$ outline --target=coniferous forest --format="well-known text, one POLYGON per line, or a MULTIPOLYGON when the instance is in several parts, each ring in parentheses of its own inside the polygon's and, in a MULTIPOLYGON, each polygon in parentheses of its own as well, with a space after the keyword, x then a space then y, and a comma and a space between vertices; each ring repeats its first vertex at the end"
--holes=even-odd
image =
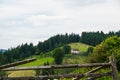
POLYGON ((103 31, 100 31, 96 32, 82 32, 81 36, 80 34, 70 33, 72 34, 58 34, 49 38, 50 39, 43 41, 45 42, 38 42, 38 44, 34 46, 33 43, 28 44, 26 43, 13 48, 9 48, 8 50, 4 51, 0 51, 0 63, 1 61, 0 65, 7 64, 5 63, 10 63, 16 61, 24 59, 33 55, 45 54, 46 53, 54 49, 55 48, 62 46, 69 43, 79 42, 93 46, 95 46, 101 43, 102 41, 111 36, 114 36, 115 35, 120 37, 120 31, 116 32, 110 31, 112 32, 107 33, 101 32, 103 31))

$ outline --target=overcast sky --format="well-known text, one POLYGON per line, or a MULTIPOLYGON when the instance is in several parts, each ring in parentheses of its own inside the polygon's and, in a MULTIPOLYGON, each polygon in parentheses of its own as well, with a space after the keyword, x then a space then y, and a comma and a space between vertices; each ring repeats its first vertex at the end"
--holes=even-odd
POLYGON ((117 31, 120 30, 120 0, 0 0, 0 48, 5 48, 5 49, 18 46, 19 45, 23 43, 29 43, 31 42, 35 44, 35 45, 39 42, 37 41, 42 41, 49 38, 49 37, 57 34, 71 33, 76 33, 81 34, 81 32, 86 31, 101 31, 101 30, 105 32, 113 31, 117 31))

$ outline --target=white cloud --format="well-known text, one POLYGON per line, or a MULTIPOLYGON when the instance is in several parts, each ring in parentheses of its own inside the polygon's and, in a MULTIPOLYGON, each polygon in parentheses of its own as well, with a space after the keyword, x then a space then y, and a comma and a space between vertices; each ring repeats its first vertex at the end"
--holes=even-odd
POLYGON ((67 16, 53 16, 41 15, 38 15, 29 17, 27 19, 26 18, 24 22, 30 24, 35 27, 37 26, 38 27, 42 27, 54 25, 59 25, 63 23, 64 23, 64 21, 68 19, 67 16))
POLYGON ((17 17, 20 15, 22 15, 26 13, 27 11, 27 9, 22 8, 18 6, 2 6, 0 9, 0 13, 1 11, 0 15, 0 19, 7 19, 17 17))

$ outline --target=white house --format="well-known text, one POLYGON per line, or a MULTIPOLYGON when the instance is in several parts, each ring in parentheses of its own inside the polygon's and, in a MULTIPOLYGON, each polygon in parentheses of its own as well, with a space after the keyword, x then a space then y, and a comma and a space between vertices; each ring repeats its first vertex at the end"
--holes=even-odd
POLYGON ((78 55, 80 53, 78 49, 71 49, 71 54, 77 54, 78 55))

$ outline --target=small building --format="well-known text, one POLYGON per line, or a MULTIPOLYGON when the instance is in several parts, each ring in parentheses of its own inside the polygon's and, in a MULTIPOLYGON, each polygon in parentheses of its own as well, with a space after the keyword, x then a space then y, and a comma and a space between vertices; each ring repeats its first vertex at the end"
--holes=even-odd
POLYGON ((74 55, 78 54, 77 55, 80 53, 78 49, 71 49, 71 54, 76 54, 74 55))

